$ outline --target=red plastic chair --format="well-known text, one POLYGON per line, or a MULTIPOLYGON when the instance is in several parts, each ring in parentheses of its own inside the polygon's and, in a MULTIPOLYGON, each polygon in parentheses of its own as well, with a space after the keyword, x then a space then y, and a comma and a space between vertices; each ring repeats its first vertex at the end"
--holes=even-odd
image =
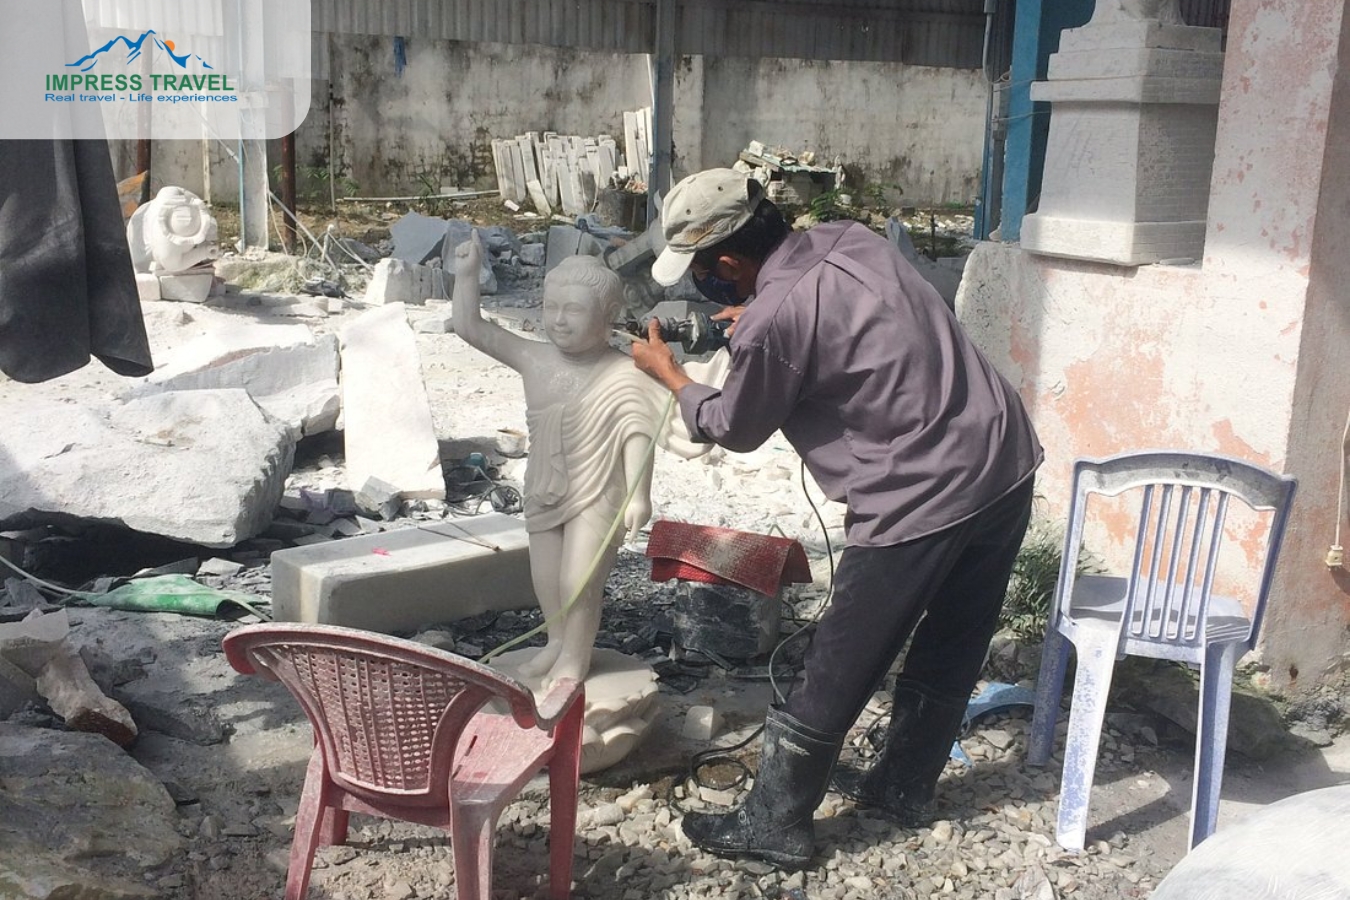
POLYGON ((550 887, 552 900, 563 900, 570 895, 584 705, 582 684, 570 679, 560 681, 537 709, 531 692, 518 682, 471 660, 406 640, 335 626, 271 623, 241 627, 223 639, 225 654, 236 671, 281 681, 299 701, 314 729, 315 743, 297 813, 285 893, 286 900, 303 900, 317 846, 344 843, 351 811, 448 829, 452 842, 458 900, 490 900, 494 834, 499 814, 536 772, 548 768, 550 797, 550 887), (490 700, 504 701, 511 713, 499 714, 482 709, 490 700))

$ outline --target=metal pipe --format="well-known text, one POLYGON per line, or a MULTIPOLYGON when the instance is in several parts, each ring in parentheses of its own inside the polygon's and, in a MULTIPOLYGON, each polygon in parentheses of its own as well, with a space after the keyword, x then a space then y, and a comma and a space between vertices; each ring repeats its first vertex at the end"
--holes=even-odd
POLYGON ((293 132, 281 137, 281 196, 283 208, 283 219, 282 236, 284 249, 288 253, 294 254, 298 237, 296 227, 296 155, 295 134, 293 132))

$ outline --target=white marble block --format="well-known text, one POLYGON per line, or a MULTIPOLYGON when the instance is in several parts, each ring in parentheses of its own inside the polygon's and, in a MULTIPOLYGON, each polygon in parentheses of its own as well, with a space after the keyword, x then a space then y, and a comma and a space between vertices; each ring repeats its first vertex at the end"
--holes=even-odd
POLYGON ((357 491, 373 476, 395 487, 406 498, 444 499, 445 486, 429 399, 422 376, 415 337, 402 303, 370 309, 341 332, 341 388, 348 484, 357 491))
POLYGON ((1099 15, 1085 26, 1063 32, 1059 51, 1050 58, 1047 80, 1032 86, 1032 99, 1051 103, 1050 128, 1039 208, 1023 220, 1021 244, 1033 253, 1130 265, 1202 256, 1223 63, 1219 29, 1191 27, 1154 20, 1131 20, 1099 15))

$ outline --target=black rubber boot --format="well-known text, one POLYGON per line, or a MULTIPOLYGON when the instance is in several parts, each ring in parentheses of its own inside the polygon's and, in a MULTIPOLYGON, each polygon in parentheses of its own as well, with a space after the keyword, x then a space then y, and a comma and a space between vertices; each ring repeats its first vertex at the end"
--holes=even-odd
POLYGON ((915 682, 899 680, 894 691, 891 718, 882 750, 868 770, 840 769, 832 780, 834 789, 861 805, 878 809, 898 823, 910 827, 925 825, 933 820, 935 789, 963 722, 967 699, 939 696, 915 682))
POLYGON ((771 709, 766 716, 760 765, 748 798, 739 809, 723 814, 687 813, 681 823, 686 836, 702 849, 722 856, 748 856, 758 858, 784 869, 795 870, 808 865, 814 850, 813 813, 823 799, 844 735, 818 732, 779 710, 771 709))

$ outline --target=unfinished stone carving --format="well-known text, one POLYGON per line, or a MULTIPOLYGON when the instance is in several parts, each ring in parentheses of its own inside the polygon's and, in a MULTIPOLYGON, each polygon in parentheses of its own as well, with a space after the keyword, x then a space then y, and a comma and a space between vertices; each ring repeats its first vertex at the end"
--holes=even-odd
POLYGON ((1098 0, 1092 20, 1084 27, 1063 31, 1058 52, 1050 57, 1047 80, 1032 85, 1032 99, 1052 103, 1049 137, 1039 209, 1022 221, 1022 248, 1035 253, 1137 266, 1169 259, 1198 259, 1202 256, 1223 64, 1220 30, 1182 25, 1175 0, 1098 0))
POLYGON ((154 199, 137 209, 128 224, 128 240, 143 299, 168 299, 204 302, 213 288, 214 272, 208 264, 219 256, 217 223, 201 199, 184 188, 169 186, 161 189, 154 199))
POLYGON ((219 256, 216 221, 200 198, 183 188, 170 186, 163 188, 151 202, 141 207, 133 214, 129 227, 129 238, 137 271, 158 274, 180 273, 219 256))
POLYGON ((544 290, 544 326, 549 345, 519 336, 481 318, 478 274, 483 251, 476 239, 462 243, 455 251, 454 330, 466 342, 520 372, 524 381, 531 452, 525 476, 524 506, 534 587, 548 624, 547 646, 518 669, 523 678, 543 677, 545 686, 560 677, 585 678, 589 671, 605 580, 612 569, 623 532, 608 538, 614 519, 623 511, 622 530, 633 534, 650 518, 650 468, 645 458, 662 425, 661 396, 626 356, 608 345, 609 333, 623 302, 621 281, 595 257, 577 257, 566 261, 546 278, 544 290))

